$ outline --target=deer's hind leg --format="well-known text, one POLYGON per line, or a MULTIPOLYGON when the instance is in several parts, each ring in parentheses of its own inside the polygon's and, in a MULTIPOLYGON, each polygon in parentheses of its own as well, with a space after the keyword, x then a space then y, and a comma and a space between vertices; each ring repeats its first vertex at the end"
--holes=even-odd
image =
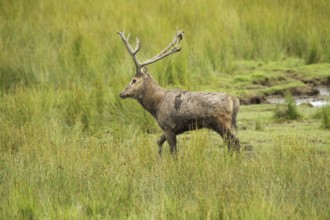
POLYGON ((232 131, 230 122, 226 123, 218 123, 213 126, 212 129, 221 135, 221 136, 228 145, 228 150, 234 150, 239 152, 240 148, 240 146, 239 139, 234 135, 232 131))
POLYGON ((230 131, 232 130, 230 130, 225 133, 226 137, 225 139, 227 140, 228 144, 228 150, 233 150, 239 152, 240 150, 240 146, 239 139, 230 131))

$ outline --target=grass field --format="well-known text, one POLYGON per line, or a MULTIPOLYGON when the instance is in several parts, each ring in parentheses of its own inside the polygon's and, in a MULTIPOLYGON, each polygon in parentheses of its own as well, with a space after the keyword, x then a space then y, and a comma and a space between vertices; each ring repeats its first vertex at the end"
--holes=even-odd
POLYGON ((276 105, 260 105, 242 106, 238 118, 238 135, 244 147, 253 146, 252 150, 243 150, 241 154, 232 156, 226 152, 225 144, 217 134, 207 130, 191 132, 178 137, 178 160, 173 160, 165 143, 163 159, 158 158, 156 142, 161 131, 152 117, 134 100, 120 100, 118 95, 134 74, 134 65, 115 31, 130 32, 132 41, 137 36, 141 39, 142 48, 138 55, 142 61, 161 51, 174 36, 176 29, 185 30, 181 53, 148 67, 152 74, 162 87, 227 92, 243 98, 260 94, 268 94, 304 86, 306 81, 328 81, 330 76, 330 5, 327 0, 313 1, 265 1, 260 0, 210 1, 168 1, 156 3, 152 1, 85 1, 3 0, 0 4, 0 219, 330 219, 330 169, 329 106, 319 109, 306 106, 298 106, 300 120, 279 120, 275 119, 276 105), (266 79, 269 85, 260 86, 266 79))

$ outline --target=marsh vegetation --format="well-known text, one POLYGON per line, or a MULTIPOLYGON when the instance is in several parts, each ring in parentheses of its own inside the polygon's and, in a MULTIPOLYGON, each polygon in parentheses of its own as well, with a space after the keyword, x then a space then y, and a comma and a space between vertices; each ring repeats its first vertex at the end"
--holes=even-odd
MULTIPOLYGON (((191 132, 178 137, 178 160, 173 160, 166 144, 161 161, 155 143, 161 131, 152 117, 133 100, 120 100, 118 95, 134 73, 134 66, 123 48, 116 31, 130 32, 132 41, 137 35, 144 44, 139 58, 151 57, 172 39, 177 27, 186 31, 181 53, 148 68, 152 75, 161 86, 168 89, 180 88, 185 90, 226 92, 237 96, 242 100, 252 97, 303 91, 307 94, 317 85, 329 86, 330 68, 330 5, 327 0, 311 1, 263 1, 259 0, 205 1, 171 0, 158 3, 149 0, 141 1, 52 1, 35 0, 13 1, 5 0, 0 3, 0 219, 7 219, 229 219, 330 219, 330 194, 329 107, 315 108, 305 105, 291 106, 294 113, 299 113, 299 118, 276 119, 277 104, 243 105, 238 116, 238 135, 242 144, 254 148, 233 156, 229 155, 221 138, 213 132, 205 130, 191 132)), ((281 109, 289 106, 285 102, 281 109)))

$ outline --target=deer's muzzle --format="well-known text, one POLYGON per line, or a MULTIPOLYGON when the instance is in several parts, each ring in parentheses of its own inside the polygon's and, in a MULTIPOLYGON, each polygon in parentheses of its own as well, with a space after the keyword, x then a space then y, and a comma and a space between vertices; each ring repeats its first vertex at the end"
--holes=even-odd
POLYGON ((119 95, 120 98, 124 99, 128 97, 126 93, 125 92, 121 92, 119 95))

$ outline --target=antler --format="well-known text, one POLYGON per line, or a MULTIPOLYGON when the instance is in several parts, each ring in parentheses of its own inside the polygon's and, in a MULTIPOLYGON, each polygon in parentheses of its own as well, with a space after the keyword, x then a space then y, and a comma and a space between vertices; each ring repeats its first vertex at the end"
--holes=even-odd
POLYGON ((164 49, 157 55, 141 63, 139 61, 136 56, 141 47, 141 46, 140 42, 138 38, 136 38, 136 46, 134 50, 133 50, 132 46, 128 43, 129 36, 126 38, 123 32, 117 32, 120 36, 124 43, 136 66, 138 72, 144 67, 148 65, 156 62, 174 53, 181 51, 181 49, 179 46, 180 42, 183 38, 183 36, 184 32, 180 31, 178 31, 172 42, 164 49))
POLYGON ((135 64, 137 69, 141 69, 140 68, 141 65, 136 56, 137 52, 140 50, 141 46, 140 42, 138 38, 136 38, 136 46, 134 51, 133 49, 129 43, 128 41, 129 37, 129 34, 127 38, 123 35, 125 34, 121 32, 117 32, 120 36, 126 47, 133 60, 135 64))

